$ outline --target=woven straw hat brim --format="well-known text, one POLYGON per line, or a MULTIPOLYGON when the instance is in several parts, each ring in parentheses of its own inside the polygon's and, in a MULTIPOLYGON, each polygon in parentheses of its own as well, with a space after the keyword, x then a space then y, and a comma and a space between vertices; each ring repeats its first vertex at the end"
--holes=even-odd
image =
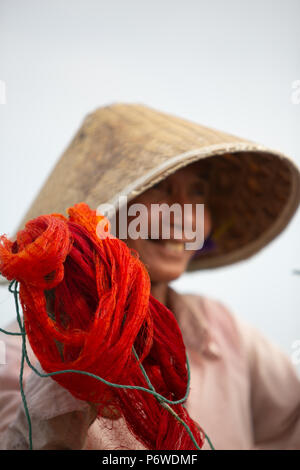
POLYGON ((86 202, 93 209, 104 203, 112 203, 116 205, 120 195, 126 195, 129 201, 179 169, 196 161, 201 161, 201 170, 209 180, 208 202, 213 216, 213 236, 217 246, 213 251, 200 253, 189 264, 188 271, 214 268, 231 264, 248 258, 258 252, 283 231, 293 216, 300 202, 300 173, 296 165, 288 156, 259 144, 159 111, 142 104, 115 103, 100 108, 89 114, 56 165, 17 229, 22 229, 27 221, 40 215, 55 212, 66 213, 67 208, 79 202, 86 202))

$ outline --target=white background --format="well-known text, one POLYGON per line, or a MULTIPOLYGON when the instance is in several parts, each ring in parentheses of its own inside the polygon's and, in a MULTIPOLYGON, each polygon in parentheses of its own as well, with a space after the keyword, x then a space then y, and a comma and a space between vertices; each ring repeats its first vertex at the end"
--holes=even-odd
MULTIPOLYGON (((164 111, 253 140, 285 152, 300 165, 300 146, 299 139, 300 105, 292 102, 292 83, 300 78, 300 0, 205 0, 153 0, 149 1, 53 0, 2 0, 0 4, 0 79, 6 84, 6 104, 0 104, 0 155, 1 159, 0 210, 0 233, 12 234, 54 165, 87 113, 98 107, 117 101, 140 102, 164 111)), ((255 325, 292 358, 294 340, 300 340, 300 277, 291 273, 295 269, 300 269, 300 210, 279 237, 251 259, 226 268, 208 270, 183 276, 171 284, 179 291, 208 295, 224 302, 234 313, 255 325)), ((13 298, 6 287, 0 287, 0 327, 15 317, 13 298)))

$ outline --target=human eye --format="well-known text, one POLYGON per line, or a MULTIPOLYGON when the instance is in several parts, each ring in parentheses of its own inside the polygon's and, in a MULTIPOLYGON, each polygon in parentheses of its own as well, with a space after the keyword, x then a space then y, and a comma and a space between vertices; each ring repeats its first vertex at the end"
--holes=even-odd
POLYGON ((151 189, 154 191, 159 192, 164 192, 166 189, 164 183, 165 182, 159 182, 153 186, 152 187, 151 189))
POLYGON ((191 188, 191 193, 195 195, 203 196, 203 198, 206 194, 207 190, 207 185, 205 181, 198 181, 192 185, 191 188))

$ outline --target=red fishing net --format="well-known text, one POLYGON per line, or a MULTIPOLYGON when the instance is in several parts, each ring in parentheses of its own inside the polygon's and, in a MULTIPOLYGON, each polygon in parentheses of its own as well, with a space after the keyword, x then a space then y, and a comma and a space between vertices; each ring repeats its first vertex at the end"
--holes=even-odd
MULTIPOLYGON (((0 272, 9 280, 17 280, 20 284, 19 297, 23 311, 25 328, 30 344, 42 367, 47 373, 69 369, 90 372, 112 383, 150 388, 144 375, 147 375, 155 391, 171 401, 177 401, 185 396, 188 379, 185 347, 179 327, 172 312, 150 294, 150 278, 136 251, 131 249, 122 241, 111 235, 101 239, 97 234, 97 223, 108 221, 84 203, 79 203, 68 209, 68 218, 60 214, 42 215, 28 222, 23 230, 19 231, 15 243, 4 235, 0 236, 0 272)), ((205 434, 198 424, 193 421, 182 404, 169 404, 173 415, 155 396, 140 389, 114 388, 92 377, 70 372, 52 377, 74 396, 97 405, 99 416, 123 416, 130 431, 148 449, 172 450, 181 449, 195 449, 195 445, 184 426, 174 417, 174 413, 187 424, 200 448, 204 445, 205 434)))

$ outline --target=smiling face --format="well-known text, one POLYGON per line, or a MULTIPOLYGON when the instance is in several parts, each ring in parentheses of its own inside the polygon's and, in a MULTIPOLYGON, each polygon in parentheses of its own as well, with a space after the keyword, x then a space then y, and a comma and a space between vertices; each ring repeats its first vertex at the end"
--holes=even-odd
MULTIPOLYGON (((212 222, 211 215, 207 203, 207 192, 208 182, 202 177, 199 162, 197 162, 179 170, 143 193, 129 203, 128 208, 133 204, 143 204, 147 209, 147 220, 149 239, 140 238, 136 239, 128 237, 124 240, 129 247, 137 250, 141 259, 147 268, 152 282, 169 282, 179 277, 186 269, 189 262, 197 249, 185 249, 185 243, 195 241, 196 235, 185 236, 187 224, 191 231, 203 230, 204 240, 210 234, 212 222), (168 239, 162 234, 162 212, 159 216, 158 239, 151 239, 151 224, 155 224, 154 218, 151 212, 151 204, 164 204, 169 207, 173 204, 180 204, 181 214, 180 221, 170 210, 170 235, 168 239), (196 204, 204 204, 204 218, 196 219, 196 204), (193 206, 189 216, 184 216, 186 203, 193 206)), ((128 216, 128 227, 131 221, 137 216, 128 216)), ((117 237, 118 235, 118 224, 117 226, 117 237)))

